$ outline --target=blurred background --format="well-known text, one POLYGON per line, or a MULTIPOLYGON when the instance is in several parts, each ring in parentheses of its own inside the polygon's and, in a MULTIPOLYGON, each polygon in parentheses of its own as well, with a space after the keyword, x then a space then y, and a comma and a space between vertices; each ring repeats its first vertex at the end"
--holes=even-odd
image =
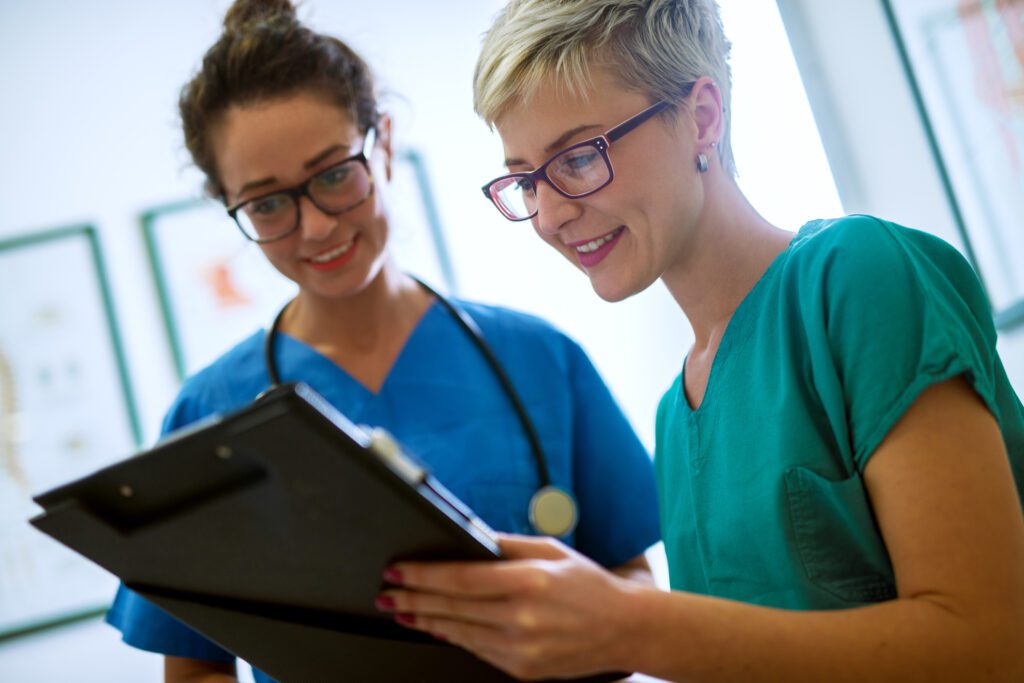
MULTIPOLYGON (((288 287, 261 271, 257 250, 246 247, 221 209, 201 203, 201 179, 184 150, 176 114, 177 94, 219 33, 228 1, 4 0, 0 4, 0 433, 0 681, 160 681, 161 658, 128 649, 98 617, 113 595, 114 581, 32 530, 24 521, 37 511, 29 496, 121 458, 152 443, 182 377, 255 328, 266 324, 288 287), (217 324, 233 331, 227 340, 210 332, 217 324), (204 263, 200 255, 217 252, 220 260, 204 263)), ((1001 355, 1018 393, 1024 393, 1024 171, 1024 3, 1009 0, 720 0, 726 32, 733 43, 733 142, 743 190, 768 220, 793 231, 809 219, 863 212, 936 233, 969 257, 987 286, 999 327, 1001 355)), ((396 186, 407 222, 398 253, 410 266, 456 296, 511 306, 548 318, 583 343, 650 450, 657 401, 678 372, 693 335, 660 283, 621 304, 605 304, 592 293, 587 280, 522 224, 507 223, 480 195, 480 184, 503 171, 501 143, 472 112, 471 75, 482 36, 502 0, 379 1, 309 0, 300 7, 301 19, 350 43, 375 68, 407 167, 396 186)))

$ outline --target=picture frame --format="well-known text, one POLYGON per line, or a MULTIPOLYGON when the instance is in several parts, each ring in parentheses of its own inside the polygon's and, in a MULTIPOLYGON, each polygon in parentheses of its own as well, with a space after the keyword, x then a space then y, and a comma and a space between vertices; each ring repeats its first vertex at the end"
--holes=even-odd
POLYGON ((997 328, 1002 332, 1024 324, 1024 145, 1024 0, 880 0, 899 50, 919 113, 969 258, 987 291, 997 328))
MULTIPOLYGON (((256 244, 246 240, 228 216, 223 205, 211 199, 192 199, 156 207, 141 214, 140 222, 176 372, 180 381, 201 369, 249 335, 268 326, 278 310, 297 293, 297 287, 274 269, 256 244)), ((387 189, 391 231, 388 242, 400 268, 423 279, 444 293, 455 295, 457 288, 451 261, 424 160, 416 150, 408 149, 397 153, 387 189)))
POLYGON ((115 577, 30 527, 27 520, 40 512, 30 496, 88 474, 133 453, 141 443, 140 425, 98 236, 94 226, 81 225, 0 239, 0 310, 5 311, 0 326, 0 641, 105 612, 118 585, 115 577))

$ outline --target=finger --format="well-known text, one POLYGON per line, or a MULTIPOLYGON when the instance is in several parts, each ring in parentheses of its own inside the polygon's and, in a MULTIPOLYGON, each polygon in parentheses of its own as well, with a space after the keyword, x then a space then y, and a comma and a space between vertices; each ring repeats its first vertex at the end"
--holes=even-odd
POLYGON ((405 562, 396 564, 385 573, 385 579, 391 583, 425 592, 458 597, 481 599, 501 599, 510 596, 544 589, 550 582, 550 578, 543 565, 534 560, 524 561, 469 562, 455 563, 427 563, 405 562))
POLYGON ((503 613, 508 608, 504 602, 475 599, 470 600, 451 597, 447 595, 397 590, 390 590, 382 593, 376 600, 377 607, 383 611, 417 617, 435 617, 494 627, 502 623, 503 613))
POLYGON ((552 663, 541 645, 508 632, 470 623, 439 618, 426 617, 416 619, 416 624, 412 626, 431 634, 435 637, 466 649, 481 659, 519 679, 530 680, 541 678, 550 678, 546 674, 552 663))
POLYGON ((430 617, 491 627, 496 629, 523 634, 535 632, 544 627, 540 606, 526 602, 467 600, 442 595, 396 590, 382 593, 377 602, 378 608, 384 611, 416 617, 430 617))
POLYGON ((446 641, 469 650, 478 655, 484 652, 498 653, 512 649, 515 639, 507 633, 488 625, 441 617, 403 614, 399 614, 395 617, 396 622, 408 628, 430 634, 440 640, 446 641))
POLYGON ((571 551, 563 544, 554 538, 505 534, 498 534, 498 541, 503 554, 508 559, 531 559, 529 558, 552 560, 564 559, 570 555, 571 551))

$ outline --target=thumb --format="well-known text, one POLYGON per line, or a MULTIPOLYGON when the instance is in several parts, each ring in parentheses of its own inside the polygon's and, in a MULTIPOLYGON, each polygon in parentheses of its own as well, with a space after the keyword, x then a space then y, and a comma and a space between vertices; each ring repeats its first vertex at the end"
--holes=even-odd
POLYGON ((565 545, 553 538, 506 534, 498 534, 498 542, 505 559, 537 559, 556 560, 568 557, 571 552, 565 545))

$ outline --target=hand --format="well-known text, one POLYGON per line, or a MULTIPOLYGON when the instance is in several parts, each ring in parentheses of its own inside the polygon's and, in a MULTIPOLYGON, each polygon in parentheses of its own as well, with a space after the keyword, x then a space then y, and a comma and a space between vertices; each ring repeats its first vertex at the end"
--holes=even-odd
POLYGON ((399 563, 386 572, 385 579, 402 587, 385 591, 378 600, 378 608, 394 612, 397 622, 459 645, 514 676, 527 679, 582 675, 624 668, 622 660, 631 647, 628 641, 635 630, 629 627, 630 597, 638 591, 654 590, 618 577, 552 538, 499 535, 499 541, 506 560, 495 562, 431 563, 399 563))

